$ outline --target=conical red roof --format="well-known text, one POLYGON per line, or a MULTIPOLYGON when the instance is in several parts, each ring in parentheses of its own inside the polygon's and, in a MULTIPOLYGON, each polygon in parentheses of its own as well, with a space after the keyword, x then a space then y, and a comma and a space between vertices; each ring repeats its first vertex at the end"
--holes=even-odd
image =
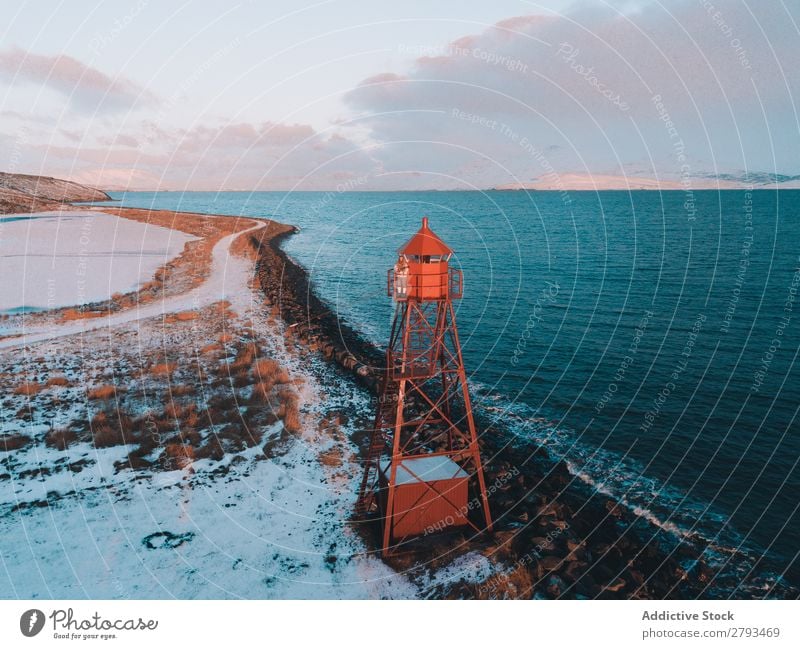
POLYGON ((441 256, 451 254, 453 251, 428 227, 428 218, 423 216, 422 225, 418 232, 403 246, 398 251, 399 254, 414 256, 441 256))

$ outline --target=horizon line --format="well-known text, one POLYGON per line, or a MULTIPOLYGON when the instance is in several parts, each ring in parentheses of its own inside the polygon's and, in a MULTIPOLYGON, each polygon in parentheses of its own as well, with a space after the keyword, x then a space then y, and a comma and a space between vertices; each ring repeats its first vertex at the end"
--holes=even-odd
POLYGON ((377 189, 373 190, 365 189, 349 189, 345 190, 331 189, 146 189, 140 188, 132 189, 106 188, 99 186, 85 185, 105 192, 126 193, 140 192, 163 193, 187 193, 191 192, 212 193, 326 193, 341 194, 364 193, 412 193, 433 192, 444 193, 457 192, 480 193, 490 192, 519 193, 607 192, 615 191, 626 192, 677 192, 681 193, 692 192, 751 191, 800 191, 800 187, 782 187, 778 185, 768 186, 738 187, 668 188, 602 188, 524 189, 501 189, 495 188, 473 189, 377 189))

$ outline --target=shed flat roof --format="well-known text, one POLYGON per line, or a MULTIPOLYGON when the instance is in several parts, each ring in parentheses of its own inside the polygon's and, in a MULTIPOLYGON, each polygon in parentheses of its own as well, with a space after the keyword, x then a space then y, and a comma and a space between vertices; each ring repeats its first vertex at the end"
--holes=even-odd
MULTIPOLYGON (((467 473, 456 463, 447 456, 434 455, 403 459, 397 471, 396 480, 397 485, 417 483, 421 481, 428 482, 439 480, 462 479, 469 477, 467 473)), ((388 478, 391 461, 387 459, 381 462, 381 470, 388 478)))

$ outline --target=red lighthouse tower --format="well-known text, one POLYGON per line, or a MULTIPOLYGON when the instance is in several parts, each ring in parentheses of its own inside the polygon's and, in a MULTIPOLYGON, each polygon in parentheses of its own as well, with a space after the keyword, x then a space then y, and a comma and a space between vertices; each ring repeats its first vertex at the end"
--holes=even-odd
POLYGON ((356 509, 360 517, 380 514, 383 525, 382 551, 385 556, 409 539, 450 528, 471 527, 477 532, 491 531, 492 525, 477 438, 452 302, 463 297, 462 271, 448 267, 452 251, 431 229, 425 216, 421 228, 399 251, 399 262, 388 274, 388 294, 396 301, 396 306, 374 425, 356 509))

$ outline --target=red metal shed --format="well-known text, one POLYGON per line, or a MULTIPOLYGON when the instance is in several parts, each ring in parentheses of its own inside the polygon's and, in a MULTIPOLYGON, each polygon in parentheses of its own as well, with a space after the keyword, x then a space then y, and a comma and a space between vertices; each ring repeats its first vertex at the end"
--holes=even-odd
MULTIPOLYGON (((422 535, 447 528, 467 525, 469 474, 446 455, 432 455, 403 457, 397 470, 393 512, 393 540, 399 540, 407 536, 422 535)), ((380 481, 384 494, 390 478, 391 461, 385 459, 380 468, 380 481)))

